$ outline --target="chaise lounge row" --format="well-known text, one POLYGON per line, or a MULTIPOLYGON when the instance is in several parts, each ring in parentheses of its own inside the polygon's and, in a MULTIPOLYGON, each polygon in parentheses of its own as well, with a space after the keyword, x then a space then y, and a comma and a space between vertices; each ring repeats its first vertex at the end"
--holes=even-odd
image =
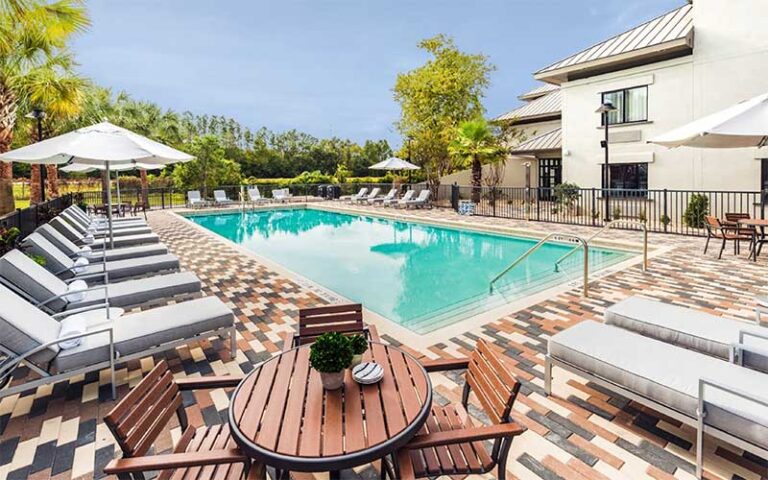
POLYGON ((401 199, 397 197, 398 188, 391 188, 389 192, 385 195, 380 195, 381 189, 377 187, 372 189, 369 194, 367 187, 362 187, 357 194, 345 197, 341 197, 341 200, 346 200, 353 204, 366 204, 375 205, 379 203, 386 207, 387 206, 410 208, 410 207, 419 208, 431 208, 431 203, 430 198, 432 192, 428 189, 424 189, 420 191, 418 196, 414 199, 415 190, 407 190, 401 199))
POLYGON ((201 297, 201 282, 191 272, 180 272, 178 259, 170 254, 143 220, 119 219, 115 222, 115 239, 131 239, 125 246, 104 250, 105 230, 103 220, 88 217, 79 207, 71 207, 24 239, 20 250, 13 250, 0 257, 0 360, 0 388, 9 383, 16 368, 24 364, 39 375, 40 379, 14 384, 0 391, 0 398, 87 372, 109 368, 112 379, 112 392, 115 396, 115 363, 143 357, 198 339, 214 336, 229 337, 233 352, 235 348, 234 313, 216 297, 201 297), (126 314, 125 310, 169 301, 185 300, 178 303, 126 314))
POLYGON ((702 479, 704 432, 764 458, 768 456, 768 336, 768 329, 757 324, 723 318, 685 308, 637 297, 631 297, 607 309, 602 323, 586 321, 550 337, 545 367, 546 392, 550 395, 552 387, 552 368, 556 366, 573 372, 591 381, 697 429, 696 474, 702 479))

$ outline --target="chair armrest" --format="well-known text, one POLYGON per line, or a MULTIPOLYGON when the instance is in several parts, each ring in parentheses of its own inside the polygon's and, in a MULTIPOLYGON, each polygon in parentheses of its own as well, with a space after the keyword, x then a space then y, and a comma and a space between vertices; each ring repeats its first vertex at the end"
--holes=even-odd
POLYGON ((420 362, 427 372, 432 372, 467 369, 469 362, 469 358, 460 358, 442 359, 422 361, 420 362))
POLYGON ((63 298, 70 295, 75 295, 79 293, 83 293, 100 290, 107 290, 107 285, 100 285, 98 286, 91 287, 75 292, 66 292, 50 297, 43 301, 38 303, 36 307, 40 307, 46 305, 52 301, 63 298))
POLYGON ((283 332, 282 336, 283 342, 282 351, 285 352, 294 348, 294 342, 298 334, 291 332, 283 332))
POLYGON ((56 313, 50 316, 56 319, 65 318, 71 315, 97 310, 106 310, 110 308, 109 303, 107 302, 92 305, 56 313))
POLYGON ((176 379, 174 382, 180 390, 186 390, 209 389, 235 387, 245 378, 242 376, 222 375, 224 376, 213 376, 193 378, 176 379))
POLYGON ((517 436, 525 432, 526 428, 519 425, 516 423, 512 422, 510 423, 497 424, 488 426, 472 427, 464 429, 433 433, 421 435, 417 435, 403 448, 408 449, 419 449, 467 442, 488 440, 497 438, 517 436))
MULTIPOLYGON (((90 274, 76 274, 76 276, 68 279, 62 279, 65 283, 69 284, 76 280, 80 280, 92 278, 104 278, 106 282, 108 278, 108 272, 98 272, 90 274)), ((59 273, 63 273, 65 270, 59 273)))
POLYGON ((373 325, 367 325, 363 328, 367 333, 370 341, 375 342, 381 342, 380 337, 377 328, 373 325))
POLYGON ((228 449, 199 452, 190 452, 117 459, 111 461, 104 469, 105 473, 111 475, 149 471, 166 470, 193 467, 247 462, 248 458, 236 449, 228 449))

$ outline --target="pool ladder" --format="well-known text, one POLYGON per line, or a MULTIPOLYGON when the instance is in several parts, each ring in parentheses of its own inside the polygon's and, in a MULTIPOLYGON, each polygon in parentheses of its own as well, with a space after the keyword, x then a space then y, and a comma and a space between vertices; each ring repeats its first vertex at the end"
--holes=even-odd
MULTIPOLYGON (((587 246, 596 238, 612 228, 619 226, 628 226, 637 227, 643 231, 643 259, 642 268, 643 272, 646 272, 648 267, 648 231, 646 225, 640 221, 624 220, 618 219, 606 223, 603 228, 585 240, 585 245, 587 246)), ((583 246, 579 245, 561 257, 555 262, 555 271, 559 272, 560 264, 583 246)))
POLYGON ((492 279, 489 284, 489 292, 493 293, 494 284, 509 272, 535 252, 550 240, 561 241, 580 244, 568 253, 570 254, 578 249, 583 246, 584 256, 583 287, 583 295, 588 298, 588 278, 589 274, 588 270, 589 266, 588 260, 589 256, 589 252, 587 240, 579 236, 573 234, 559 233, 551 233, 547 235, 536 244, 520 256, 501 272, 492 279))

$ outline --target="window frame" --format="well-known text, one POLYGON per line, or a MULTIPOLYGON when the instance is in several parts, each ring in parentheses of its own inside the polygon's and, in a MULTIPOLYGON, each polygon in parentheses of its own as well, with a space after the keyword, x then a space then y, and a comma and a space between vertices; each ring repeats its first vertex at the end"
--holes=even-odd
MULTIPOLYGON (((640 86, 630 87, 601 92, 601 104, 604 104, 606 95, 622 93, 623 98, 621 114, 621 122, 608 123, 609 126, 618 125, 627 125, 644 123, 648 123, 649 103, 649 90, 648 85, 642 85, 640 86), (627 100, 629 91, 638 89, 645 89, 645 118, 640 120, 626 121, 628 117, 629 102, 627 100)), ((600 115, 601 126, 605 126, 606 115, 600 115)))
POLYGON ((644 166, 645 180, 643 189, 641 186, 640 178, 638 178, 638 188, 615 188, 610 185, 613 181, 614 176, 610 175, 611 179, 608 186, 605 185, 606 176, 605 171, 606 165, 601 163, 601 169, 602 173, 601 180, 602 189, 614 197, 632 197, 636 198, 641 197, 647 197, 648 193, 648 184, 649 164, 645 162, 634 162, 630 163, 623 163, 609 164, 608 169, 632 166, 639 170, 640 166, 644 166))

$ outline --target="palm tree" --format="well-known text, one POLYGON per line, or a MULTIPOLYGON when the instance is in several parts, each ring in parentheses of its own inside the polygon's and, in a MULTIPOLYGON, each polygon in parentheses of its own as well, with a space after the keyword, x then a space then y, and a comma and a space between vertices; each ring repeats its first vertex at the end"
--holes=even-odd
MULTIPOLYGON (((71 55, 66 50, 67 41, 72 35, 85 29, 90 23, 82 0, 60 0, 50 3, 40 0, 5 0, 0 8, 0 154, 9 151, 20 107, 30 105, 50 95, 52 88, 65 91, 66 78, 71 77, 73 63, 71 55)), ((12 167, 10 163, 0 162, 0 215, 14 209, 12 167)))
POLYGON ((472 201, 476 203, 480 202, 480 195, 482 184, 482 164, 497 160, 505 151, 491 127, 485 119, 479 117, 478 119, 462 122, 458 128, 455 136, 449 145, 449 154, 458 159, 462 168, 471 167, 472 173, 472 201))

